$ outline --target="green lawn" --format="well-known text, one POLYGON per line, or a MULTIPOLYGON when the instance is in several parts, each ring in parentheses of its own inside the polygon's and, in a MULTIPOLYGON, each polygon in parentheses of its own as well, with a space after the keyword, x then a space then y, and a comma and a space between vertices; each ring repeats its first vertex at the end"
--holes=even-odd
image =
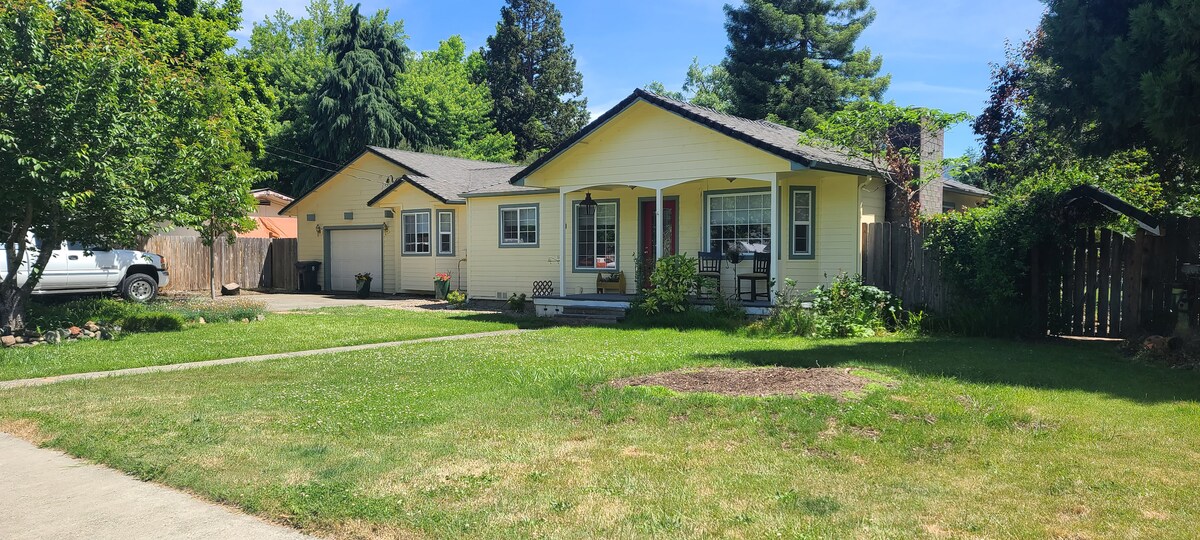
POLYGON ((280 314, 268 314, 265 320, 248 323, 231 322, 189 326, 179 332, 128 334, 113 342, 84 341, 54 346, 0 349, 0 380, 7 380, 188 362, 362 344, 510 329, 537 321, 511 319, 503 316, 458 312, 421 312, 363 307, 346 307, 280 314))
POLYGON ((705 331, 556 328, 484 341, 434 343, 355 353, 47 386, 0 393, 0 427, 87 458, 315 533, 337 537, 520 537, 583 538, 643 537, 838 538, 1200 538, 1200 375, 1130 363, 1105 344, 1033 343, 941 338, 846 341, 754 340, 705 331), (690 366, 764 366, 858 366, 897 383, 856 398, 744 398, 676 394, 662 389, 606 387, 613 378, 690 366))

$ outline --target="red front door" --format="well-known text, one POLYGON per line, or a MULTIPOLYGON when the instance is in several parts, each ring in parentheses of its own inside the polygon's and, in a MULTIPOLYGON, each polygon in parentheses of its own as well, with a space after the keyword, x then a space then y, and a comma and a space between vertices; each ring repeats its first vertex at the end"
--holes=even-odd
MULTIPOLYGON (((640 211, 640 223, 641 253, 645 261, 653 261, 656 253, 656 243, 658 237, 656 229, 656 201, 642 201, 640 211)), ((677 200, 664 200, 664 255, 677 255, 677 200)))

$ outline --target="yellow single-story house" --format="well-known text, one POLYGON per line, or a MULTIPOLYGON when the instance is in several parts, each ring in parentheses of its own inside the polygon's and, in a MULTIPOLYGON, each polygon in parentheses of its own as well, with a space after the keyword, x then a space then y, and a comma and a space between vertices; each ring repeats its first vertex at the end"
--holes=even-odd
MULTIPOLYGON (((791 278, 804 288, 815 287, 840 272, 861 272, 862 224, 885 220, 887 189, 870 164, 829 149, 800 145, 800 132, 774 123, 737 118, 639 89, 561 145, 526 167, 372 147, 281 212, 299 218, 299 259, 322 261, 325 290, 353 291, 355 273, 371 272, 374 292, 421 293, 432 291, 435 272, 451 273, 453 287, 476 299, 506 299, 515 293, 533 296, 537 285, 539 311, 553 313, 568 305, 614 305, 629 300, 620 293, 634 294, 635 261, 677 254, 722 256, 732 250, 745 254, 743 263, 719 263, 723 291, 737 290, 737 275, 764 271, 756 289, 763 294, 767 282, 791 278), (597 295, 597 275, 618 272, 626 274, 626 290, 597 295)), ((921 189, 923 207, 941 212, 952 191, 937 185, 921 189)), ((986 197, 979 194, 978 201, 954 199, 953 204, 974 205, 986 197)), ((751 302, 765 305, 769 295, 761 294, 751 302)))

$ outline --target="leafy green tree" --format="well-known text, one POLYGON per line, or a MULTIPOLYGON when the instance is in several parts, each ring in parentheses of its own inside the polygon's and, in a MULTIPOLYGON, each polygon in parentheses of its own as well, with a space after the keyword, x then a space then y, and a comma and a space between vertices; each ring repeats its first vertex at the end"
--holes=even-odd
MULTIPOLYGON (((386 10, 369 19, 361 15, 356 5, 345 23, 338 28, 329 39, 327 50, 332 57, 332 67, 328 70, 310 98, 312 129, 307 154, 315 157, 322 163, 346 163, 369 145, 392 147, 412 147, 422 144, 425 140, 414 124, 401 113, 396 103, 396 82, 404 68, 405 58, 408 52, 401 22, 388 23, 386 10)), ((297 180, 296 192, 305 192, 328 174, 327 166, 309 167, 297 180)))
POLYGON ((857 101, 844 109, 833 113, 803 136, 802 141, 808 144, 830 147, 871 164, 879 177, 883 178, 894 188, 891 195, 900 199, 893 207, 903 212, 903 216, 915 223, 919 215, 920 202, 917 196, 922 185, 941 176, 951 160, 935 159, 920 152, 920 131, 940 131, 969 119, 967 113, 948 113, 935 109, 916 107, 901 107, 889 102, 857 101))
POLYGON ((662 83, 657 81, 651 83, 646 87, 652 92, 696 105, 709 108, 719 112, 728 113, 732 107, 731 102, 732 90, 728 73, 722 65, 701 65, 698 58, 693 58, 681 91, 668 91, 662 83))
MULTIPOLYGON (((332 55, 328 52, 328 43, 333 31, 348 22, 351 9, 343 0, 312 0, 306 8, 306 16, 297 18, 281 10, 254 25, 248 47, 239 51, 239 56, 263 66, 265 82, 273 90, 274 98, 265 150, 258 162, 259 166, 276 174, 270 188, 283 193, 294 193, 292 182, 312 167, 300 152, 306 151, 311 142, 311 93, 333 65, 332 55)), ((332 163, 322 163, 323 168, 331 168, 332 163)))
POLYGON ((566 44, 561 24, 561 14, 550 0, 507 0, 493 36, 489 37, 483 52, 484 65, 483 74, 490 89, 494 103, 493 117, 499 132, 515 134, 517 145, 517 157, 523 160, 555 146, 575 133, 588 122, 587 99, 579 97, 583 89, 582 76, 577 70, 572 46, 566 44))
POLYGON ((1048 117, 1051 127, 1067 129, 1070 138, 1088 153, 1099 156, 1119 150, 1150 149, 1162 161, 1175 154, 1193 163, 1200 163, 1200 70, 1196 68, 1200 55, 1195 35, 1200 25, 1200 9, 1192 0, 1048 0, 1048 10, 1042 22, 1043 35, 1037 53, 1055 66, 1059 84, 1047 85, 1039 95, 1053 114, 1048 117))
POLYGON ((890 75, 878 76, 882 63, 882 57, 872 55, 869 49, 856 50, 855 44, 862 31, 874 20, 875 13, 866 0, 748 0, 741 6, 726 5, 726 29, 730 40, 724 65, 730 79, 732 112, 737 115, 755 119, 767 118, 803 130, 814 127, 824 117, 859 99, 879 101, 890 83, 890 75))
POLYGON ((511 133, 498 133, 490 116, 493 107, 491 95, 486 85, 471 81, 471 71, 483 61, 479 53, 465 56, 465 44, 460 36, 453 36, 440 43, 438 50, 424 53, 408 63, 408 69, 400 75, 397 91, 399 108, 429 141, 421 150, 443 152, 470 159, 507 162, 514 158, 515 138, 511 133))
POLYGON ((38 0, 16 0, 0 5, 0 176, 6 179, 0 194, 0 235, 8 270, 0 282, 0 326, 22 328, 29 295, 49 261, 53 250, 39 250, 27 270, 31 277, 19 287, 15 276, 29 251, 25 236, 32 232, 49 247, 68 238, 92 245, 131 245, 166 221, 189 224, 213 209, 236 216, 249 212, 248 188, 258 172, 250 167, 243 121, 238 115, 244 88, 226 71, 204 69, 214 66, 192 55, 189 62, 165 55, 158 42, 148 46, 132 32, 140 27, 116 23, 81 0, 51 4, 38 0), (204 187, 247 195, 218 206, 197 200, 204 187))

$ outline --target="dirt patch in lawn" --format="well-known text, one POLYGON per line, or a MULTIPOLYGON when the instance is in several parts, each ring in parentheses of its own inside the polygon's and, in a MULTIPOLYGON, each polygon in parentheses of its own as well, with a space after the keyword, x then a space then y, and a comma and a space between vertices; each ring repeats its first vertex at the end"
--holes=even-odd
POLYGON ((850 369, 840 368, 794 368, 770 367, 741 369, 719 368, 687 369, 614 380, 611 385, 618 388, 633 386, 660 386, 681 392, 706 392, 732 396, 749 396, 756 397, 804 394, 818 394, 839 397, 848 392, 855 393, 863 391, 867 385, 877 381, 852 374, 850 369))

